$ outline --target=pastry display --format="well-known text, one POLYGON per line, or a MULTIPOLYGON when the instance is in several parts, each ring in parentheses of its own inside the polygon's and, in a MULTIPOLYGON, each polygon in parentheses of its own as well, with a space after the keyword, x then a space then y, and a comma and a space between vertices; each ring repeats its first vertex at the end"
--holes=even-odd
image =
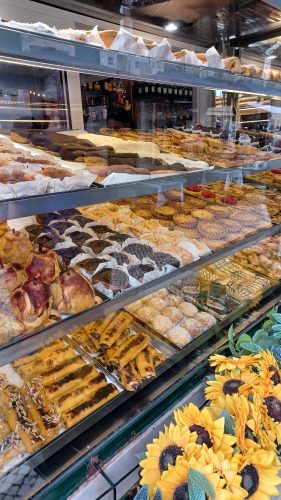
POLYGON ((85 326, 73 332, 70 336, 71 340, 77 344, 111 372, 116 375, 126 390, 132 391, 137 390, 144 380, 156 377, 156 367, 166 359, 166 355, 158 351, 153 342, 148 332, 146 333, 135 319, 125 311, 118 312, 120 313, 110 315, 103 319, 85 326))
POLYGON ((185 300, 178 294, 175 287, 176 295, 169 290, 163 289, 148 296, 127 307, 128 311, 159 334, 164 337, 177 346, 182 348, 190 342, 195 337, 199 335, 213 326, 217 323, 216 319, 211 313, 200 312, 196 306, 185 300))
POLYGON ((265 239, 258 244, 244 249, 239 252, 235 253, 233 257, 236 262, 253 270, 265 275, 274 280, 278 280, 281 279, 281 259, 280 255, 281 241, 280 235, 275 235, 265 239))
POLYGON ((251 174, 246 175, 245 178, 251 181, 265 185, 274 187, 280 190, 281 186, 281 170, 279 169, 274 169, 274 170, 262 172, 251 174))

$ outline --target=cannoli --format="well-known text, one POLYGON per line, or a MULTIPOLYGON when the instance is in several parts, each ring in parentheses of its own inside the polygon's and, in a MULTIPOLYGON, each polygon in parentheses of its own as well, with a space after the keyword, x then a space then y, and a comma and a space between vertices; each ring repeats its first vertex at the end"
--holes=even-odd
POLYGON ((138 389, 141 383, 141 378, 139 374, 136 369, 134 361, 128 364, 119 372, 120 380, 124 387, 129 391, 134 391, 138 389))
POLYGON ((60 424, 60 417, 56 413, 52 405, 48 401, 39 380, 37 379, 33 379, 32 382, 25 387, 25 390, 29 397, 27 401, 30 416, 37 424, 41 435, 46 439, 51 439, 58 433, 60 424))
POLYGON ((13 459, 20 456, 25 451, 23 446, 18 436, 15 432, 10 433, 0 441, 0 472, 4 466, 13 459))
POLYGON ((76 407, 62 414, 63 419, 67 428, 71 427, 82 419, 102 406, 120 393, 114 384, 109 384, 104 387, 102 387, 95 392, 90 398, 82 403, 76 407))
POLYGON ((32 420, 29 415, 29 410, 23 394, 15 387, 8 386, 1 391, 1 399, 5 408, 5 415, 9 426, 11 430, 17 433, 22 441, 24 446, 28 452, 32 452, 43 444, 44 438, 40 433, 37 423, 32 420))
POLYGON ((166 360, 166 356, 158 351, 151 345, 150 344, 147 348, 150 352, 152 356, 152 358, 153 364, 155 368, 159 365, 166 360))
POLYGON ((128 334, 130 333, 130 329, 129 328, 125 330, 124 330, 120 336, 114 344, 110 348, 105 351, 107 358, 108 359, 112 359, 119 348, 126 342, 128 338, 128 334))
POLYGON ((99 373, 93 377, 83 384, 61 395, 53 400, 53 403, 56 409, 59 413, 65 412, 79 404, 84 400, 88 399, 94 392, 100 388, 107 385, 106 377, 103 373, 99 373))
POLYGON ((86 364, 84 360, 81 356, 77 356, 70 359, 40 374, 41 383, 44 385, 50 384, 70 373, 80 368, 86 364))
POLYGON ((103 332, 100 337, 100 349, 103 350, 112 346, 120 336, 122 332, 126 329, 133 320, 131 316, 125 312, 121 312, 117 317, 103 332))
POLYGON ((147 348, 140 352, 136 358, 136 364, 138 372, 141 378, 144 379, 152 378, 156 376, 156 374, 153 363, 153 359, 151 351, 147 348))
POLYGON ((87 331, 91 330, 92 335, 96 337, 97 338, 101 337, 100 336, 111 322, 112 322, 116 314, 115 312, 114 312, 97 321, 92 323, 85 326, 84 327, 85 331, 87 331))
POLYGON ((90 353, 94 353, 98 351, 98 344, 99 346, 97 339, 86 333, 84 329, 82 328, 72 333, 71 338, 74 341, 87 352, 90 353))
POLYGON ((149 337, 143 333, 139 333, 135 335, 130 337, 129 337, 127 341, 115 352, 114 356, 108 360, 111 366, 117 369, 121 369, 127 364, 131 361, 136 358, 136 357, 141 351, 147 347, 150 341, 149 337))
POLYGON ((49 369, 54 368, 61 363, 66 361, 76 356, 76 354, 72 347, 66 346, 57 350, 45 358, 39 359, 33 362, 24 365, 17 368, 19 372, 23 377, 30 377, 41 373, 49 369))
POLYGON ((36 361, 40 358, 42 358, 50 355, 50 353, 54 351, 65 347, 66 345, 64 341, 62 340, 57 340, 45 346, 31 354, 17 359, 13 363, 14 368, 16 368, 20 367, 25 364, 36 361))
POLYGON ((85 365, 77 370, 54 382, 45 386, 45 391, 48 399, 53 399, 67 391, 71 390, 73 387, 81 383, 98 374, 96 369, 90 365, 85 365))

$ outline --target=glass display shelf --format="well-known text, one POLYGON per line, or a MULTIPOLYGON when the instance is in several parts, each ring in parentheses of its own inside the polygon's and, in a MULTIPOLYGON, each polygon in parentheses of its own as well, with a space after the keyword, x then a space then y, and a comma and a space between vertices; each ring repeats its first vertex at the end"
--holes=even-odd
POLYGON ((117 296, 111 300, 107 299, 100 304, 94 307, 77 314, 67 317, 60 321, 33 333, 20 335, 9 342, 0 346, 0 367, 43 346, 88 323, 95 321, 132 303, 162 288, 175 283, 179 280, 193 276, 198 270, 207 265, 234 254, 235 252, 259 242, 265 238, 280 232, 281 224, 277 224, 272 227, 245 238, 241 241, 235 243, 189 264, 135 288, 130 289, 121 295, 117 296))
POLYGON ((263 95, 281 96, 281 86, 280 82, 270 81, 228 72, 229 71, 155 59, 147 57, 108 50, 81 42, 57 38, 53 36, 0 26, 0 57, 2 61, 47 68, 82 72, 90 74, 110 76, 138 80, 184 85, 195 85, 203 88, 263 95))
POLYGON ((223 169, 217 168, 207 171, 199 171, 181 174, 161 176, 143 181, 135 181, 108 186, 104 187, 96 183, 88 189, 82 189, 70 191, 47 194, 28 196, 0 201, 0 219, 7 220, 19 218, 57 210, 67 209, 75 207, 97 204, 127 198, 137 197, 175 189, 181 189, 185 186, 189 186, 197 184, 204 184, 213 181, 231 179, 231 182, 239 181, 245 175, 275 169, 281 168, 281 158, 269 160, 242 167, 229 168, 223 169))

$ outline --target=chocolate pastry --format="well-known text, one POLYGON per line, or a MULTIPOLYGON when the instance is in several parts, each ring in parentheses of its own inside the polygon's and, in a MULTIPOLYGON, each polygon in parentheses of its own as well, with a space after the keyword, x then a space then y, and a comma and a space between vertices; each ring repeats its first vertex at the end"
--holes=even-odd
POLYGON ((125 252, 134 255, 141 260, 148 257, 152 257, 153 253, 153 250, 151 246, 143 244, 133 243, 128 245, 122 250, 125 252))
POLYGON ((44 147, 47 140, 48 140, 48 136, 46 133, 42 132, 43 133, 38 132, 38 133, 29 137, 30 142, 35 146, 40 146, 44 147))
POLYGON ((62 243, 64 240, 55 234, 53 232, 52 234, 48 233, 42 233, 42 234, 35 238, 33 242, 37 244, 47 248, 52 249, 59 243, 62 243))
POLYGON ((57 254, 61 259, 64 264, 68 266, 73 258, 74 258, 78 255, 81 254, 81 249, 76 246, 72 246, 67 248, 62 248, 56 251, 57 254))
MULTIPOLYGON (((60 149, 60 155, 63 160, 76 161, 83 161, 86 151, 83 149, 78 149, 78 148, 74 150, 72 149, 71 149, 64 148, 60 149)), ((94 153, 93 149, 92 151, 92 155, 94 153)))
POLYGON ((92 279, 93 284, 102 283, 104 287, 109 289, 115 292, 122 291, 128 287, 128 275, 123 271, 119 269, 103 269, 94 275, 92 279))
POLYGON ((78 209, 74 208, 69 208, 71 209, 66 209, 58 211, 59 214, 63 217, 69 219, 67 218, 72 218, 76 215, 81 215, 80 211, 78 209))
POLYGON ((122 233, 118 233, 107 236, 107 239, 111 241, 114 241, 121 244, 125 242, 130 236, 128 234, 122 233))
POLYGON ((183 164, 179 163, 174 163, 169 166, 170 171, 171 170, 178 171, 186 171, 186 169, 183 164))
POLYGON ((73 220, 77 221, 82 228, 85 227, 86 224, 93 223, 93 219, 86 217, 82 215, 75 215, 73 218, 73 220))
POLYGON ((86 242, 85 246, 91 249, 92 251, 95 255, 99 255, 101 253, 108 247, 112 246, 111 242, 109 242, 105 240, 92 240, 87 242, 86 242))
POLYGON ((178 268, 180 267, 180 261, 172 255, 168 253, 159 252, 155 252, 152 257, 152 258, 156 264, 159 269, 162 270, 165 265, 169 265, 178 268))
POLYGON ((93 225, 90 226, 91 228, 96 234, 100 236, 104 234, 111 233, 112 235, 115 234, 115 231, 109 228, 109 227, 105 225, 101 225, 95 224, 93 221, 93 225))
MULTIPOLYGON (((73 225, 72 223, 67 221, 61 220, 62 221, 57 221, 53 223, 51 223, 49 227, 48 225, 49 230, 54 229, 61 235, 63 235, 65 231, 71 227, 73 227, 73 225)), ((45 232, 47 231, 43 231, 41 232, 45 232)), ((46 226, 42 226, 45 227, 47 227, 46 226)), ((27 228, 26 229, 27 231, 27 228)))
POLYGON ((145 265, 141 264, 139 265, 135 265, 128 267, 128 272, 131 276, 137 280, 142 280, 145 274, 150 272, 154 270, 154 267, 151 265, 145 265))
POLYGON ((68 235, 74 244, 80 247, 86 244, 87 240, 89 240, 93 237, 87 233, 82 232, 77 230, 70 233, 68 235))
POLYGON ((51 227, 47 225, 35 224, 33 224, 26 227, 25 226, 25 230, 29 233, 29 239, 32 241, 34 241, 36 237, 38 237, 40 234, 45 233, 51 236, 53 233, 51 227))
POLYGON ((132 157, 124 158, 123 156, 122 158, 116 157, 109 157, 108 160, 108 164, 111 165, 127 165, 131 166, 136 167, 137 159, 132 157))
POLYGON ((61 219, 61 215, 57 212, 52 212, 48 213, 40 214, 36 215, 36 220, 38 223, 39 224, 48 224, 52 221, 60 220, 61 219))
POLYGON ((107 254, 111 257, 115 259, 117 264, 121 266, 125 264, 128 265, 129 263, 129 259, 127 255, 123 253, 115 252, 111 252, 113 253, 107 254))
POLYGON ((86 271, 89 275, 93 275, 95 272, 98 266, 101 264, 108 262, 106 259, 93 258, 89 258, 79 262, 79 268, 86 271))

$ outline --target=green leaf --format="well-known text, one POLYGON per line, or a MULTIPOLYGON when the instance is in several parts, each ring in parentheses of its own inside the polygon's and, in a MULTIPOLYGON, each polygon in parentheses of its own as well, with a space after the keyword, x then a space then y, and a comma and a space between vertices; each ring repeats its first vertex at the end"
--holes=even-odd
POLYGON ((238 339, 236 343, 236 347, 239 349, 240 349, 241 343, 244 342, 252 341, 252 338, 247 334, 241 334, 238 339))
POLYGON ((265 330, 260 329, 258 330, 257 330, 253 336, 253 339, 251 339, 255 342, 259 342, 260 338, 261 339, 265 332, 263 331, 265 330))
POLYGON ((241 348, 242 348, 250 352, 251 353, 256 353, 254 354, 260 353, 263 349, 258 345, 252 342, 245 342, 241 344, 241 348))
POLYGON ((190 482, 194 484, 202 491, 212 500, 215 500, 215 492, 213 487, 207 478, 200 472, 192 468, 190 468, 188 474, 188 488, 190 482))
POLYGON ((205 500, 206 496, 203 490, 198 487, 194 482, 189 480, 188 485, 188 496, 189 500, 205 500))
POLYGON ((278 345, 278 338, 277 338, 273 336, 266 338, 266 337, 261 339, 259 342, 259 346, 264 350, 269 349, 273 346, 271 345, 278 345))
POLYGON ((280 332, 281 332, 281 324, 279 323, 277 324, 276 324, 271 327, 273 331, 280 332))
POLYGON ((157 487, 156 492, 154 498, 154 500, 162 500, 162 494, 160 489, 158 488, 157 487))
POLYGON ((280 338, 281 340, 281 332, 277 332, 279 333, 274 333, 272 337, 273 337, 279 340, 280 338))
POLYGON ((272 320, 270 319, 268 320, 266 320, 263 324, 263 330, 267 330, 274 324, 272 320))
POLYGON ((279 313, 273 313, 272 316, 271 316, 274 321, 278 323, 281 323, 281 314, 279 313))
POLYGON ((134 498, 134 500, 149 500, 149 490, 147 485, 144 485, 139 491, 134 498))
POLYGON ((224 407, 220 415, 220 417, 224 417, 224 432, 227 434, 233 435, 234 433, 234 423, 232 418, 226 408, 224 407))

